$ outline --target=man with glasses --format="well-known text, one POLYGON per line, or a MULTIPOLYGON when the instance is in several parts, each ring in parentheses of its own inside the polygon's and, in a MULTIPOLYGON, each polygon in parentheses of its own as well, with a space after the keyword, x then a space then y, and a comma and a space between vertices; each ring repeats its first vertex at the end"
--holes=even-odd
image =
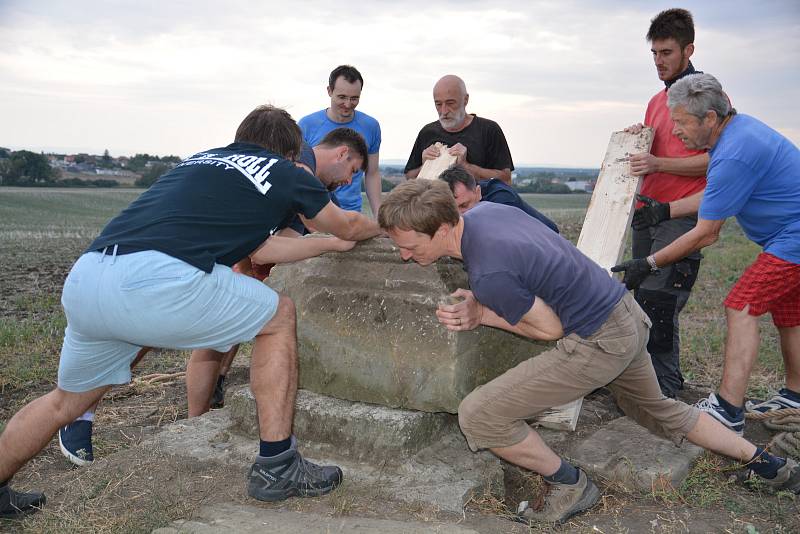
POLYGON ((360 212, 362 207, 361 189, 363 180, 372 213, 377 214, 381 201, 381 178, 379 164, 379 152, 381 141, 380 125, 376 119, 355 109, 358 105, 364 81, 361 74, 355 67, 348 65, 340 65, 330 73, 327 91, 330 98, 330 107, 303 117, 298 123, 303 133, 304 141, 310 146, 315 147, 331 130, 342 127, 351 128, 363 136, 368 148, 368 158, 366 171, 359 171, 354 174, 351 183, 338 187, 334 192, 342 209, 360 212))

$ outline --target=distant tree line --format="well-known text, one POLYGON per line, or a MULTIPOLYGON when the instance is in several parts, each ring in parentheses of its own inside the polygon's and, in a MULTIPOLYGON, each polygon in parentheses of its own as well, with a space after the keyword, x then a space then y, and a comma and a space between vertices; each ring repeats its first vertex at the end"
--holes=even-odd
POLYGON ((0 184, 11 186, 42 186, 51 185, 59 178, 59 172, 51 167, 46 156, 25 150, 11 152, 6 149, 0 149, 0 184))

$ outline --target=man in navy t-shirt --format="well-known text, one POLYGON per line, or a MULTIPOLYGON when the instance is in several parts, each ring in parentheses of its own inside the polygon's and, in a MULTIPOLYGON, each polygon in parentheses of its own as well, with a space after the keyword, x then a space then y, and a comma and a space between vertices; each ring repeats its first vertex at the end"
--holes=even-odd
POLYGON ((487 449, 507 461, 543 475, 547 482, 555 486, 541 511, 520 510, 523 519, 562 522, 599 501, 599 491, 586 474, 556 455, 525 421, 555 406, 563 405, 607 385, 626 414, 651 431, 681 443, 684 439, 746 463, 775 488, 797 491, 791 463, 760 450, 722 425, 708 414, 662 394, 646 347, 650 321, 623 286, 566 240, 517 208, 484 202, 460 216, 451 192, 440 180, 414 180, 398 185, 384 200, 377 220, 399 249, 401 258, 429 266, 444 255, 463 261, 471 289, 458 289, 452 296, 464 299, 455 305, 440 305, 436 313, 440 322, 451 331, 467 331, 483 325, 503 329, 531 339, 558 340, 555 348, 528 360, 470 393, 459 405, 459 423, 471 449, 487 449))
POLYGON ((458 166, 446 170, 440 174, 439 178, 447 183, 454 195, 459 212, 463 214, 481 201, 492 202, 516 207, 538 220, 555 232, 559 233, 557 225, 551 220, 524 201, 512 187, 497 179, 482 180, 478 184, 474 177, 466 170, 458 166))
MULTIPOLYGON (((98 401, 112 385, 130 382, 130 365, 143 345, 194 350, 192 360, 215 370, 221 355, 237 343, 255 338, 251 359, 251 386, 258 408, 261 444, 248 478, 248 493, 258 500, 277 501, 293 496, 317 496, 333 490, 341 481, 342 471, 336 466, 315 466, 302 458, 291 433, 297 381, 295 308, 291 300, 251 277, 234 272, 230 267, 249 255, 256 262, 285 262, 309 256, 309 247, 317 251, 349 249, 351 241, 366 239, 381 233, 376 223, 360 214, 341 210, 330 202, 328 191, 317 179, 291 162, 301 153, 302 133, 288 113, 271 106, 260 106, 241 122, 233 144, 195 154, 167 173, 109 223, 70 270, 61 296, 67 322, 59 365, 57 388, 29 404, 9 421, 0 440, 0 517, 12 517, 35 510, 45 502, 42 493, 18 493, 7 482, 25 463, 47 445, 54 433, 98 401), (340 238, 323 244, 273 235, 297 212, 316 227, 340 238)), ((204 373, 212 390, 216 373, 204 373)), ((344 159, 354 166, 362 165, 350 155, 344 159)))

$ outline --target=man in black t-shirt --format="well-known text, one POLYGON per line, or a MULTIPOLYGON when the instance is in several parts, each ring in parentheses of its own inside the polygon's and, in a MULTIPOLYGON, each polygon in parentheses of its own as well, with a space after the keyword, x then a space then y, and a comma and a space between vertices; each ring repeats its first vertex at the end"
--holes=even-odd
MULTIPOLYGON (((292 301, 263 284, 230 268, 248 255, 256 262, 287 262, 328 250, 347 250, 351 241, 367 239, 381 233, 376 223, 360 214, 342 210, 331 203, 326 189, 316 178, 291 163, 300 153, 303 135, 286 111, 263 105, 249 114, 238 128, 234 144, 194 154, 166 174, 110 222, 69 271, 62 297, 67 323, 59 364, 58 385, 52 392, 29 403, 8 422, 0 440, 0 517, 14 517, 37 509, 46 501, 41 493, 18 493, 7 483, 22 466, 46 446, 55 432, 97 402, 114 384, 130 382, 130 364, 143 345, 193 350, 193 359, 216 366, 221 355, 235 344, 255 338, 251 359, 251 386, 258 408, 261 448, 248 477, 248 493, 258 500, 275 501, 294 496, 317 496, 333 490, 341 481, 342 471, 336 466, 316 466, 302 459, 291 431, 297 382, 295 309, 292 301), (334 234, 338 240, 294 239, 273 235, 296 212, 320 230, 334 234)), ((343 158, 351 175, 363 162, 349 154, 343 158)))
POLYGON ((457 163, 465 168, 478 180, 497 178, 510 185, 511 181, 511 172, 514 168, 510 152, 504 135, 499 125, 495 122, 466 112, 469 95, 462 79, 453 75, 446 75, 437 82, 433 90, 433 96, 439 119, 423 127, 418 135, 404 170, 406 177, 411 180, 417 177, 424 161, 438 157, 439 149, 433 145, 438 141, 448 146, 450 154, 457 156, 457 163))

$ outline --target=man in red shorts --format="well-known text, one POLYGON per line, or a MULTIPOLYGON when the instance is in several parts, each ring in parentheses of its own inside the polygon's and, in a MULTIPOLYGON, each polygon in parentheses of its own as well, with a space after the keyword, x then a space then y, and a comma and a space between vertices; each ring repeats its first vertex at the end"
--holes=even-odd
POLYGON ((725 300, 727 327, 723 374, 719 391, 696 405, 739 434, 743 434, 745 410, 763 412, 783 408, 800 408, 800 150, 789 140, 753 117, 736 113, 718 81, 710 74, 694 74, 675 83, 668 93, 668 104, 675 127, 674 132, 690 150, 709 149, 710 160, 707 175, 708 183, 699 209, 697 226, 670 245, 645 258, 634 259, 614 267, 612 271, 624 271, 627 287, 638 287, 649 274, 715 242, 726 219, 734 215, 747 237, 763 247, 763 251, 736 283, 725 300), (786 385, 771 399, 762 403, 743 403, 748 379, 758 354, 759 342, 758 316, 770 312, 779 333, 786 374, 786 385))

